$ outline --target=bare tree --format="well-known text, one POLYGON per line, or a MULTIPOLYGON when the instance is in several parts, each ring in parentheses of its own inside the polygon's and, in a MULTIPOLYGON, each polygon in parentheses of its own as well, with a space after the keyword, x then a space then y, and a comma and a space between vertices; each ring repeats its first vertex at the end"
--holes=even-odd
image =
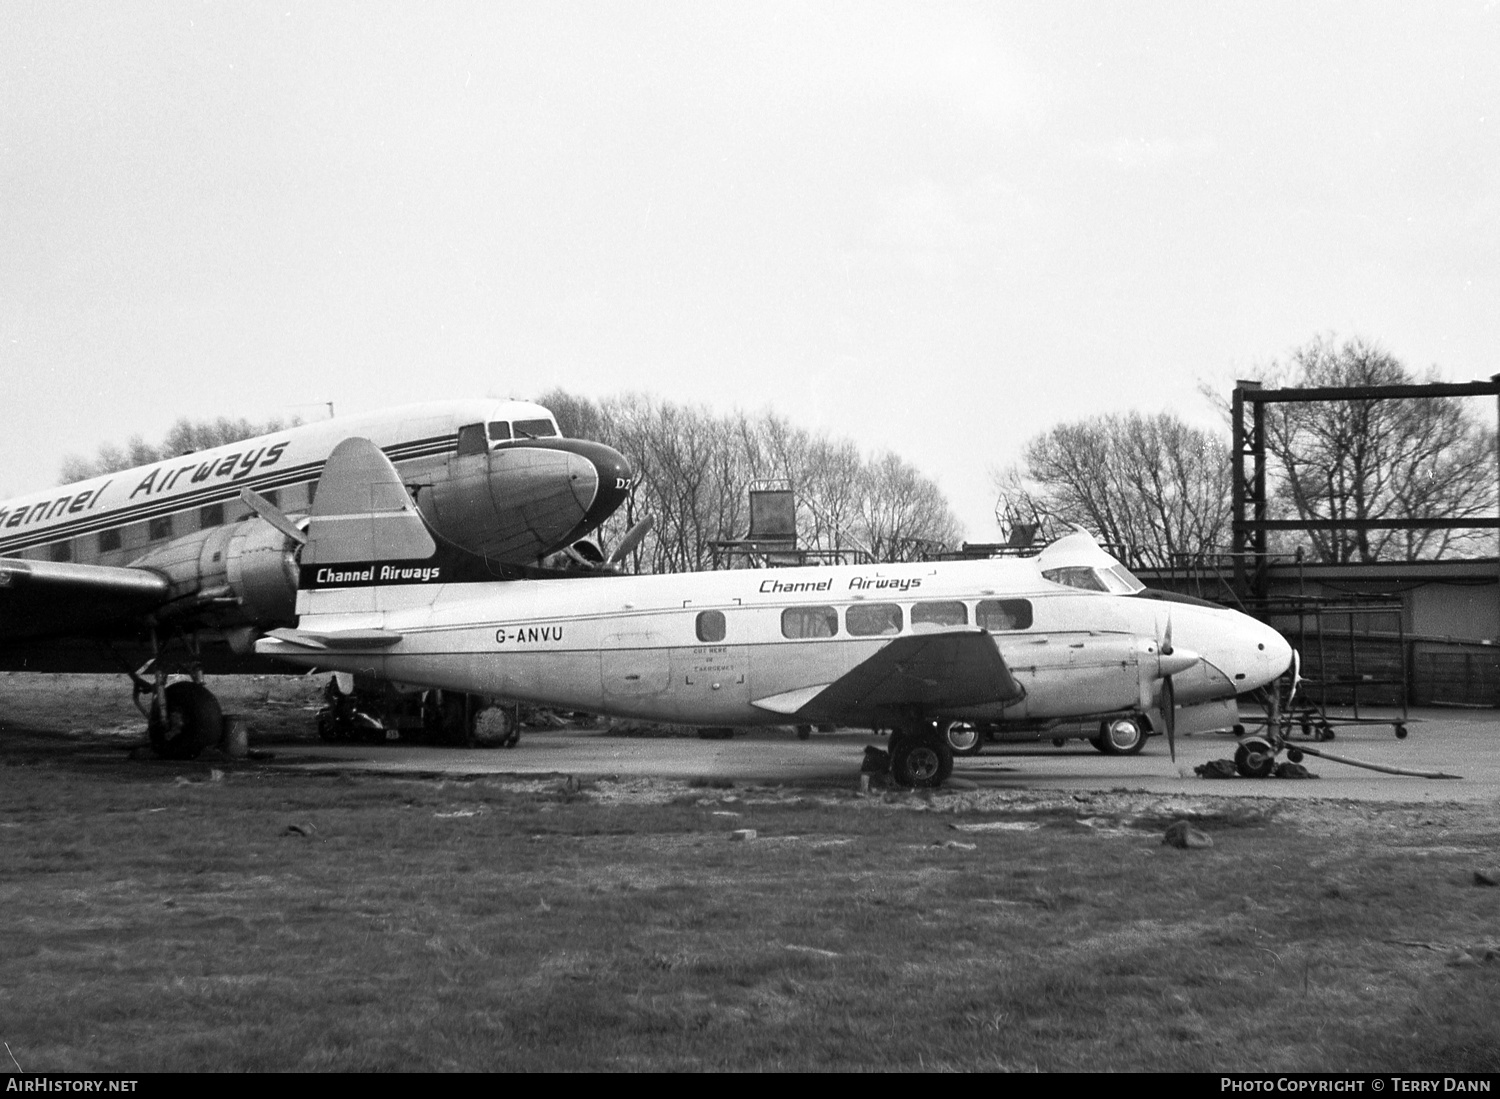
POLYGON ((716 415, 705 409, 680 406, 632 394, 596 402, 557 390, 538 398, 557 415, 564 433, 608 443, 627 455, 636 469, 636 484, 628 515, 610 520, 600 535, 608 546, 632 519, 652 515, 657 522, 641 548, 641 567, 656 572, 702 569, 713 563, 713 542, 743 537, 749 526, 747 489, 754 480, 776 478, 791 481, 797 500, 799 540, 804 548, 830 550, 865 549, 883 561, 913 556, 921 549, 955 544, 959 527, 936 485, 893 454, 866 463, 853 442, 812 435, 771 413, 716 415))
POLYGON ((865 468, 859 482, 859 528, 857 535, 876 561, 900 561, 917 559, 955 544, 959 536, 958 527, 937 485, 888 450, 865 468))
POLYGON ((1141 566, 1169 566, 1181 555, 1212 551, 1226 546, 1229 527, 1230 481, 1228 448, 1223 438, 1191 426, 1169 413, 1146 416, 1135 413, 1101 416, 1056 427, 1031 439, 1025 446, 1021 465, 1001 472, 994 478, 1001 509, 1016 515, 1040 515, 1087 528, 1141 566))
MULTIPOLYGON (((1495 431, 1458 398, 1269 403, 1264 408, 1270 503, 1277 515, 1307 520, 1460 519, 1492 514, 1496 505, 1495 431)), ((1318 338, 1261 372, 1257 379, 1269 387, 1337 387, 1394 385, 1440 381, 1434 368, 1417 376, 1377 345, 1356 338, 1337 345, 1329 338, 1318 338)), ((1332 530, 1312 530, 1286 542, 1306 540, 1319 560, 1335 563, 1428 558, 1480 550, 1483 537, 1473 530, 1332 530)))

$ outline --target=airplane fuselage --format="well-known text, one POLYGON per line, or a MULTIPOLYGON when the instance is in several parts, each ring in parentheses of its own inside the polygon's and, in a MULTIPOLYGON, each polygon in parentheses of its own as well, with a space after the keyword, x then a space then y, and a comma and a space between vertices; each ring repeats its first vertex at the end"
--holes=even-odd
POLYGON ((1231 698, 1276 679, 1290 662, 1290 648, 1277 632, 1238 612, 1065 587, 1043 578, 1035 558, 990 561, 783 569, 457 585, 387 581, 361 571, 311 594, 299 622, 299 632, 378 630, 401 639, 387 645, 308 652, 275 640, 261 641, 260 650, 300 663, 378 675, 392 680, 619 716, 711 726, 789 723, 806 701, 900 636, 980 628, 990 632, 1021 690, 1019 697, 945 709, 945 717, 1027 722, 1145 709, 1163 672, 1161 643, 1170 621, 1176 648, 1202 658, 1173 675, 1178 706, 1231 698))

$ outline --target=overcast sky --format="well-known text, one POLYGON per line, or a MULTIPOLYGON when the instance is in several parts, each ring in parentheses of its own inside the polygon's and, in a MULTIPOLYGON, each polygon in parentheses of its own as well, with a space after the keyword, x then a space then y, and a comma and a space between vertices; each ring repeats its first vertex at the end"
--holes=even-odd
POLYGON ((54 484, 63 457, 138 433, 156 442, 175 418, 318 416, 444 396, 534 396, 556 385, 597 397, 632 390, 721 410, 772 408, 799 424, 898 452, 941 485, 973 540, 996 538, 989 469, 1013 462, 1026 438, 1056 423, 1113 411, 1168 409, 1207 426, 1217 422, 1197 384, 1219 387, 1322 333, 1375 339, 1408 364, 1460 381, 1500 372, 1500 13, 1497 3, 755 3, 147 3, 2 0, 0 21, 0 496, 54 484))

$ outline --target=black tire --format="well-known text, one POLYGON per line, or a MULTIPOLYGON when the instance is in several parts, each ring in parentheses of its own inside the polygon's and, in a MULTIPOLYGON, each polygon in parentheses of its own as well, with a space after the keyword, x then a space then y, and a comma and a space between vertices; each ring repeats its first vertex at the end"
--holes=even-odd
POLYGON ((1147 737, 1146 729, 1138 717, 1124 717, 1101 723, 1100 740, 1102 744, 1101 750, 1108 755, 1131 755, 1139 753, 1144 747, 1147 737))
POLYGON ((1089 742, 1099 753, 1108 754, 1108 750, 1102 730, 1104 725, 1101 725, 1101 734, 1089 740, 1089 742))
POLYGON ((796 726, 796 734, 799 740, 806 740, 810 739, 812 729, 812 725, 802 724, 796 726))
POLYGON ((195 759, 206 748, 219 743, 223 733, 222 711, 216 697, 203 685, 191 682, 178 682, 165 688, 166 715, 161 715, 159 703, 153 702, 148 728, 150 743, 156 754, 166 759, 185 760, 195 759))
POLYGON ((1268 742, 1253 737, 1237 746, 1234 762, 1237 773, 1246 778, 1265 778, 1274 773, 1276 766, 1275 754, 1268 742))
POLYGON ((971 756, 979 754, 983 746, 984 738, 982 728, 971 722, 954 721, 946 724, 943 729, 943 736, 949 748, 954 756, 971 756))
POLYGON ((476 748, 511 748, 518 742, 520 727, 516 712, 511 706, 493 706, 481 709, 475 715, 473 725, 473 743, 476 748))
POLYGON ((700 727, 697 732, 700 739, 713 740, 723 740, 732 739, 734 735, 734 729, 730 727, 700 727))
POLYGON ((898 785, 922 789, 938 788, 951 775, 953 767, 953 754, 944 737, 935 734, 920 736, 903 736, 896 738, 891 746, 891 774, 898 785))

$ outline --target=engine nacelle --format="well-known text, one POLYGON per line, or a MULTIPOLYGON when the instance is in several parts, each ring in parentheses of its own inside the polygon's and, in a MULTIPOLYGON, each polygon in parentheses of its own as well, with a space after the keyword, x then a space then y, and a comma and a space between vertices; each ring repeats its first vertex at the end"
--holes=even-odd
POLYGON ((171 602, 161 616, 190 615, 222 628, 253 626, 265 629, 294 623, 297 582, 296 544, 279 530, 257 516, 183 536, 132 562, 132 566, 151 569, 166 576, 171 585, 171 602))

